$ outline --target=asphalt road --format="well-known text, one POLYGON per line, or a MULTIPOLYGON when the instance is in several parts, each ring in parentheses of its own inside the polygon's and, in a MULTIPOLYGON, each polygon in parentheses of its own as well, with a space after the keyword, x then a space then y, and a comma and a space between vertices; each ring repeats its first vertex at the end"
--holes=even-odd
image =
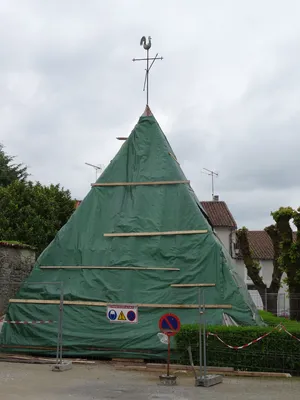
POLYGON ((196 399, 207 400, 233 400, 237 399, 250 400, 283 400, 299 400, 300 386, 300 380, 291 378, 287 379, 225 378, 222 384, 210 388, 194 387, 194 377, 183 375, 178 376, 178 385, 174 387, 159 386, 157 373, 120 371, 115 370, 111 365, 99 364, 94 366, 74 365, 72 370, 64 372, 52 372, 50 365, 22 364, 0 362, 0 399, 11 400, 104 400, 110 399, 133 400, 192 400, 196 399))

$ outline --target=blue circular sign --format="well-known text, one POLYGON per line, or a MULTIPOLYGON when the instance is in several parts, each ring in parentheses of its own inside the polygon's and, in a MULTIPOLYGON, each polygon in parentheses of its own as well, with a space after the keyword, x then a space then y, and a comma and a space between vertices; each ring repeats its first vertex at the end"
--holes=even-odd
POLYGON ((116 320, 117 316, 117 312, 114 310, 110 310, 108 314, 109 319, 112 320, 116 320))
POLYGON ((128 320, 132 322, 133 321, 136 319, 136 313, 133 311, 128 311, 127 316, 128 320))
POLYGON ((167 315, 162 321, 161 327, 166 330, 170 329, 176 331, 178 328, 178 324, 179 326, 178 320, 171 315, 167 315))
POLYGON ((169 336, 173 336, 180 331, 180 320, 177 315, 171 313, 167 313, 162 316, 159 321, 159 327, 162 332, 169 336))

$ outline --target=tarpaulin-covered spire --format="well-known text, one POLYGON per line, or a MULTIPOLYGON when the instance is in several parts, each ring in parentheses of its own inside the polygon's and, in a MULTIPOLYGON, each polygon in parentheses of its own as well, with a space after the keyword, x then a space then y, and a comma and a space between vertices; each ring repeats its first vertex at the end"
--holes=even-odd
MULTIPOLYGON (((209 283, 216 285, 204 289, 207 308, 207 323, 216 325, 224 322, 224 314, 229 316, 238 324, 253 325, 262 323, 245 286, 235 270, 234 262, 214 233, 161 128, 148 107, 126 141, 66 224, 37 260, 28 282, 64 282, 64 301, 63 346, 65 355, 101 354, 112 357, 122 355, 142 358, 161 357, 167 349, 157 338, 159 317, 166 311, 177 313, 183 324, 198 322, 198 284, 209 283), (106 315, 107 304, 138 304, 138 323, 111 323, 106 315)), ((7 319, 57 320, 59 292, 54 285, 43 284, 31 285, 24 283, 7 310, 7 319)), ((50 324, 31 328, 27 326, 5 324, 1 337, 1 343, 6 346, 5 351, 12 349, 27 352, 29 348, 50 353, 55 351, 57 329, 50 324)))
POLYGON ((153 116, 152 112, 149 106, 147 104, 144 111, 145 112, 141 115, 144 116, 153 116))

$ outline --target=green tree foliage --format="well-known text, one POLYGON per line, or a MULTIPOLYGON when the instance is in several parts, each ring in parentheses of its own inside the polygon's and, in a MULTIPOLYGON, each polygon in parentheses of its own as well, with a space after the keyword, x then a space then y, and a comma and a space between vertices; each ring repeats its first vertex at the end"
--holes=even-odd
POLYGON ((17 180, 21 181, 25 181, 29 175, 27 171, 27 167, 22 164, 14 164, 13 162, 15 157, 6 154, 3 149, 3 146, 0 142, 0 187, 5 187, 9 185, 13 182, 17 180))
POLYGON ((52 241, 57 232, 67 221, 74 211, 75 203, 72 199, 69 191, 62 188, 58 185, 43 186, 40 183, 24 182, 16 180, 6 187, 0 187, 0 240, 15 240, 36 247, 39 254, 52 241))

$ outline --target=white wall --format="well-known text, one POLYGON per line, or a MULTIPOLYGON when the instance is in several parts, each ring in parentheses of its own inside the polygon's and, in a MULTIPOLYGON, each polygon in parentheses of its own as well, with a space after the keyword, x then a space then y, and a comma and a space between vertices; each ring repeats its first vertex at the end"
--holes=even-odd
MULTIPOLYGON (((263 279, 267 286, 270 286, 272 280, 273 266, 273 260, 260 260, 261 268, 260 273, 263 279)), ((215 228, 215 232, 224 245, 228 252, 230 253, 230 245, 231 247, 230 241, 231 240, 236 241, 235 232, 232 233, 232 236, 230 240, 230 232, 232 231, 228 228, 222 228, 215 228)), ((247 272, 243 260, 234 258, 235 259, 236 267, 237 271, 243 280, 248 284, 253 284, 252 280, 247 278, 247 272)), ((283 287, 280 289, 280 293, 286 292, 286 285, 282 284, 283 287)), ((283 278, 284 280, 284 275, 283 278)))
POLYGON ((246 282, 245 279, 245 271, 246 269, 243 261, 238 259, 235 259, 236 269, 238 273, 242 279, 242 280, 246 282))
MULTIPOLYGON (((261 266, 260 274, 262 277, 267 287, 269 287, 272 281, 273 265, 273 260, 261 260, 259 261, 261 266)), ((248 284, 253 284, 252 280, 248 277, 247 271, 245 266, 243 260, 239 259, 236 259, 237 270, 244 281, 248 284)), ((279 292, 282 293, 286 292, 286 287, 287 286, 282 283, 282 287, 281 287, 279 292)), ((285 276, 285 274, 283 274, 282 281, 284 280, 285 276)))
POLYGON ((214 228, 214 230, 217 235, 229 253, 230 255, 230 234, 231 230, 229 228, 223 227, 216 227, 218 228, 214 228))
MULTIPOLYGON (((287 292, 287 288, 283 281, 285 277, 285 274, 283 274, 281 286, 282 286, 279 291, 278 300, 278 314, 288 313, 289 309, 289 302, 287 292)), ((273 260, 260 260, 261 269, 260 274, 263 279, 268 288, 270 285, 272 280, 273 266, 273 260)), ((253 284, 252 280, 248 276, 247 271, 245 266, 243 260, 237 259, 236 260, 237 271, 248 286, 253 284)), ((260 296, 257 290, 248 290, 255 304, 258 309, 263 309, 263 304, 260 296)))

